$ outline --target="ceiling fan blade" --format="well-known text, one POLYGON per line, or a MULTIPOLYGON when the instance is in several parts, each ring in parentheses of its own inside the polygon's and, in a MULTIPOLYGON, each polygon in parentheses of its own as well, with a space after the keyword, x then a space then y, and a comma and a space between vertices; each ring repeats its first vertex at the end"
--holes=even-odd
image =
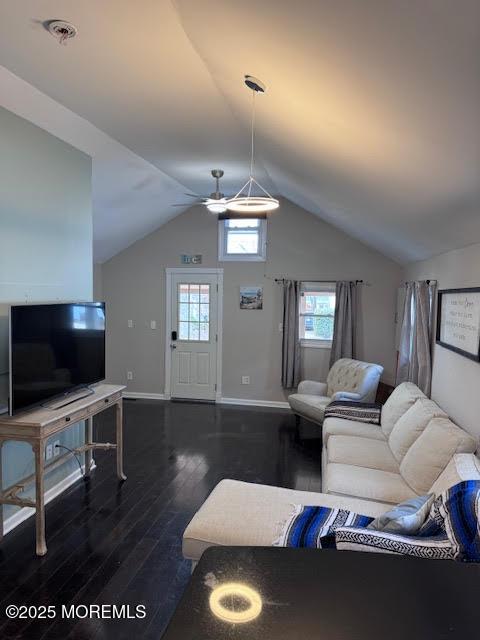
POLYGON ((184 192, 184 196, 185 195, 189 197, 198 198, 202 197, 197 194, 187 193, 189 192, 184 192))

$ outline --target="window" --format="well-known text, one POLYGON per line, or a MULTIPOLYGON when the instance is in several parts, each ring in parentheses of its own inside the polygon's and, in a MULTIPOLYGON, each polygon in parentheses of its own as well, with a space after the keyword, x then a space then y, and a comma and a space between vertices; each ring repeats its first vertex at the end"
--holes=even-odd
POLYGON ((322 284, 311 282, 307 282, 302 284, 302 288, 299 313, 300 313, 300 337, 302 346, 308 346, 330 348, 333 339, 335 304, 335 284, 322 284))
POLYGON ((178 339, 184 341, 199 341, 208 342, 210 338, 210 325, 209 321, 210 309, 210 284, 186 284, 178 284, 178 339))
POLYGON ((238 218, 219 221, 219 261, 265 261, 266 257, 266 219, 238 218))

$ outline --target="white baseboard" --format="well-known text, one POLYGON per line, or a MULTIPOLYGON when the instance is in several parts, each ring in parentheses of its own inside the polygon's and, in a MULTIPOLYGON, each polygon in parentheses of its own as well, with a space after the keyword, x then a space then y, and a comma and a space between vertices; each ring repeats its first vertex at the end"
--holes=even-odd
MULTIPOLYGON (((47 504, 84 476, 84 466, 82 466, 82 473, 78 468, 62 480, 45 492, 45 504, 47 504)), ((4 536, 30 517, 35 514, 35 508, 24 507, 4 520, 4 536)), ((96 466, 93 462, 92 467, 92 471, 96 466)))
POLYGON ((219 402, 223 404, 249 406, 268 407, 275 408, 289 409, 290 407, 289 403, 285 401, 278 401, 262 400, 252 399, 234 398, 222 397, 219 402))
POLYGON ((129 399, 127 398, 134 399, 140 399, 161 400, 167 400, 165 394, 157 393, 150 393, 131 391, 127 391, 123 393, 123 397, 129 399))
MULTIPOLYGON (((217 399, 217 403, 223 404, 247 406, 252 406, 276 408, 289 409, 290 407, 289 403, 285 401, 278 401, 262 400, 237 398, 221 397, 217 399)), ((166 400, 170 399, 164 394, 158 393, 151 393, 132 391, 123 392, 123 398, 158 400, 166 400)))

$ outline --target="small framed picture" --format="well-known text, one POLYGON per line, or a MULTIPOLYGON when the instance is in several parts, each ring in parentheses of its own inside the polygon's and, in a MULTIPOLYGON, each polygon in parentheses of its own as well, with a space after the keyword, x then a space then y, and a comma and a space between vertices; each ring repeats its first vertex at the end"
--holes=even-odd
POLYGON ((456 289, 438 291, 437 330, 436 343, 474 361, 480 362, 480 288, 456 289))
POLYGON ((240 287, 240 309, 253 310, 263 310, 263 287, 250 286, 248 287, 240 287))

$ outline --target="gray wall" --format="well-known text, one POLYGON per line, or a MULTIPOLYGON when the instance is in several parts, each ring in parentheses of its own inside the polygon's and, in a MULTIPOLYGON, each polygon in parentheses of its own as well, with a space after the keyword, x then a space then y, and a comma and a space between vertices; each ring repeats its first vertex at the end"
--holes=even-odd
MULTIPOLYGON (((23 119, 0 107, 0 137, 1 141, 0 170, 0 370, 0 405, 7 403, 8 361, 8 303, 80 299, 89 300, 92 296, 92 222, 91 199, 91 158, 23 119)), ((30 447, 24 444, 9 442, 3 447, 3 481, 5 487, 33 472, 33 459, 30 447)), ((75 470, 76 466, 73 460, 47 477, 47 488, 75 470)), ((63 442, 69 447, 78 445, 82 438, 80 425, 75 425, 63 437, 63 442)), ((5 508, 5 515, 9 516, 14 508, 5 508)))
MULTIPOLYGON (((480 438, 480 364, 435 344, 434 351, 432 386, 432 397, 451 417, 455 422, 476 436, 480 438)), ((442 289, 480 286, 480 243, 468 247, 443 254, 425 261, 409 264, 405 270, 405 275, 407 280, 429 279, 437 279, 439 288, 442 289)))
MULTIPOLYGON (((133 371, 134 379, 127 384, 130 391, 164 393, 165 267, 180 267, 180 253, 202 253, 204 267, 224 267, 223 397, 284 401, 285 395, 280 385, 282 300, 282 288, 272 279, 284 276, 297 279, 363 279, 371 285, 361 287, 360 301, 362 321, 359 331, 359 357, 384 364, 386 382, 393 382, 395 369, 394 326, 396 291, 401 278, 401 267, 288 201, 282 201, 280 209, 268 219, 268 258, 266 263, 217 263, 217 219, 203 207, 194 207, 122 252, 103 265, 101 279, 108 317, 107 360, 109 382, 126 383, 126 370, 133 371), (264 309, 260 311, 239 310, 239 289, 240 285, 262 285, 264 289, 264 309), (241 385, 241 375, 251 375, 251 385, 241 385), (158 330, 150 330, 150 320, 157 320, 158 330), (135 322, 134 328, 127 328, 128 318, 135 322)), ((329 350, 304 349, 304 377, 323 379, 328 371, 329 350)))

